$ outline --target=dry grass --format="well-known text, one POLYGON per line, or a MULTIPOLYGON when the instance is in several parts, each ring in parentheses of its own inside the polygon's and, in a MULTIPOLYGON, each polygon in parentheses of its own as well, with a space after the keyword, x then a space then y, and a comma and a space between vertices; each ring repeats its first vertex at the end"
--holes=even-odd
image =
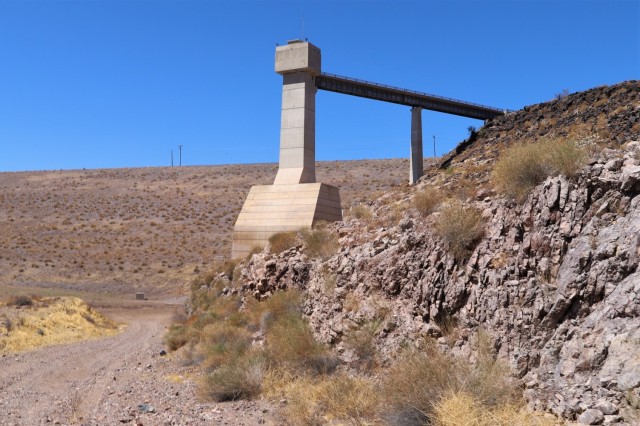
POLYGON ((357 204, 350 207, 349 211, 351 216, 357 219, 365 221, 369 221, 372 219, 373 215, 369 207, 365 205, 361 204, 357 204))
POLYGON ((527 196, 530 190, 550 176, 561 174, 569 177, 574 175, 584 163, 586 159, 585 152, 574 141, 566 139, 546 139, 538 142, 526 144, 517 144, 506 149, 497 161, 492 174, 492 179, 497 189, 519 201, 523 201, 527 196))
POLYGON ((200 385, 201 394, 204 398, 218 401, 242 398, 252 398, 260 392, 263 374, 275 369, 298 375, 315 375, 329 373, 335 369, 337 360, 326 346, 317 342, 301 313, 301 294, 295 290, 278 292, 265 301, 249 300, 242 310, 238 299, 233 296, 226 296, 218 291, 219 283, 208 274, 196 281, 201 285, 192 286, 192 299, 199 301, 197 311, 188 319, 174 323, 165 339, 171 350, 186 345, 194 345, 198 354, 190 354, 191 358, 203 357, 203 368, 207 371, 200 385), (259 330, 266 340, 264 346, 254 346, 252 335, 259 330))
POLYGON ((281 388, 282 395, 287 399, 288 403, 282 410, 283 424, 298 426, 310 426, 334 424, 347 425, 365 425, 376 424, 375 418, 380 397, 379 393, 372 381, 364 378, 352 377, 344 373, 320 378, 307 377, 289 378, 281 388))
POLYGON ((451 358, 429 345, 420 352, 406 351, 376 379, 372 373, 377 371, 375 339, 381 320, 388 314, 382 307, 375 318, 346 336, 344 341, 361 359, 360 371, 363 376, 352 376, 336 369, 338 362, 329 347, 317 341, 302 314, 303 294, 293 290, 277 292, 264 301, 247 300, 242 309, 235 299, 220 293, 215 276, 205 274, 191 291, 211 293, 208 302, 200 304, 197 312, 188 319, 176 318, 177 336, 188 336, 189 359, 202 359, 203 376, 200 383, 200 396, 205 399, 219 401, 254 398, 260 395, 276 400, 285 397, 288 403, 280 406, 281 424, 296 425, 316 425, 335 424, 358 425, 399 424, 439 424, 439 420, 468 419, 484 426, 489 418, 497 424, 527 424, 531 415, 519 410, 522 404, 508 378, 508 370, 492 358, 490 340, 482 332, 478 337, 477 362, 473 365, 451 358), (461 402, 469 405, 469 410, 461 412, 461 402), (253 342, 257 335, 260 344, 253 342))
POLYGON ((478 349, 478 361, 474 366, 443 354, 433 347, 429 346, 422 352, 409 352, 390 369, 383 384, 383 392, 386 396, 387 410, 386 415, 391 423, 409 422, 411 424, 422 424, 437 417, 437 405, 451 395, 462 393, 471 395, 484 410, 511 405, 522 405, 518 395, 518 390, 510 382, 507 368, 492 358, 487 338, 480 333, 478 349))
POLYGON ((214 370, 205 374, 200 387, 200 394, 203 399, 218 401, 224 401, 240 399, 250 399, 256 396, 260 393, 263 379, 266 369, 265 363, 260 353, 246 352, 237 358, 233 359, 214 370))
POLYGON ((304 251, 310 258, 317 258, 325 260, 334 255, 338 251, 339 247, 338 238, 336 234, 327 229, 318 229, 306 230, 307 229, 300 231, 300 235, 304 243, 304 251))
POLYGON ((276 368, 289 370, 301 374, 325 374, 334 370, 338 364, 338 360, 332 353, 328 347, 316 341, 311 330, 306 322, 299 313, 290 313, 275 317, 267 329, 268 333, 266 348, 266 353, 271 365, 276 368))
POLYGON ((464 260, 482 237, 484 233, 484 222, 480 211, 472 207, 467 207, 457 200, 450 200, 443 208, 435 223, 435 230, 445 242, 451 252, 458 261, 464 260))
POLYGON ((0 352, 15 352, 87 339, 116 334, 119 330, 117 324, 95 311, 80 299, 71 297, 62 298, 44 298, 38 299, 30 298, 30 305, 18 305, 20 310, 10 305, 2 309, 2 321, 0 321, 0 352))
POLYGON ((274 254, 279 254, 291 248, 296 246, 298 242, 298 237, 296 232, 280 232, 276 233, 269 237, 269 245, 270 251, 274 254))
POLYGON ((445 395, 436 405, 434 411, 435 420, 433 423, 437 426, 461 426, 465 425, 474 426, 551 426, 559 424, 558 420, 536 413, 532 413, 515 404, 508 404, 501 406, 489 408, 484 406, 473 396, 465 392, 457 392, 445 395))
POLYGON ((443 199, 443 194, 438 190, 434 188, 429 186, 425 186, 419 191, 414 195, 413 199, 414 205, 420 214, 424 217, 428 216, 436 210, 438 206, 442 203, 443 199))
POLYGON ((222 321, 206 325, 203 329, 199 340, 202 347, 205 358, 205 367, 211 369, 217 368, 226 364, 230 364, 233 360, 242 356, 249 348, 251 344, 251 334, 246 328, 237 326, 226 321, 222 321))

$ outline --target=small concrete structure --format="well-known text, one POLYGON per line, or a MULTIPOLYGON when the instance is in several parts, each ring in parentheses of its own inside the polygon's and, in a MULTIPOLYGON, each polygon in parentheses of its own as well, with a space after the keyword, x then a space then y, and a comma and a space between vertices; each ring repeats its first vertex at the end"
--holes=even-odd
POLYGON ((232 258, 244 257, 255 247, 265 247, 270 236, 279 232, 295 231, 305 228, 311 228, 317 221, 332 221, 343 220, 338 187, 315 182, 315 100, 316 88, 314 79, 321 73, 321 50, 310 43, 294 40, 285 45, 276 47, 275 71, 283 76, 282 105, 279 168, 273 185, 252 186, 234 227, 232 250, 232 258))

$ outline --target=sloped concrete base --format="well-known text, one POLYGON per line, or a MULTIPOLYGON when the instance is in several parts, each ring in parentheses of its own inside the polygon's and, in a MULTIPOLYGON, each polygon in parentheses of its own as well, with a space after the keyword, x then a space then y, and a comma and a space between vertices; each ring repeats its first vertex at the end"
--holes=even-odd
POLYGON ((305 228, 310 229, 317 221, 337 221, 342 220, 342 212, 338 188, 320 183, 308 183, 304 184, 252 186, 234 227, 232 250, 232 258, 237 258, 245 256, 255 247, 264 247, 267 243, 270 236, 279 232, 295 231, 305 228))

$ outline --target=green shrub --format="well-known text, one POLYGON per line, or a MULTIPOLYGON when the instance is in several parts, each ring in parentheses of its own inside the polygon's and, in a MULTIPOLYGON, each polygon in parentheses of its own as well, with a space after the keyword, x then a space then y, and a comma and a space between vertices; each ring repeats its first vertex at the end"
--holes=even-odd
POLYGON ((471 207, 465 207, 459 200, 450 200, 441 211, 441 215, 437 219, 435 225, 435 230, 447 244, 449 249, 457 260, 462 260, 466 258, 484 234, 484 223, 481 213, 478 209, 471 207))
POLYGON ((414 205, 421 215, 425 217, 433 213, 440 204, 443 199, 442 193, 438 190, 430 186, 426 186, 415 194, 413 199, 414 205))
POLYGON ((334 233, 326 229, 315 229, 313 230, 302 230, 300 234, 304 243, 304 251, 309 257, 314 258, 327 259, 337 252, 339 248, 338 238, 334 233))
POLYGON ((295 247, 298 241, 296 232, 279 232, 281 233, 276 233, 269 237, 269 241, 270 249, 273 254, 279 254, 293 247, 295 247))
POLYGON ((586 154, 584 150, 577 146, 574 141, 568 140, 547 139, 542 141, 528 144, 517 144, 506 149, 495 164, 492 176, 492 180, 499 191, 514 198, 519 201, 524 201, 531 189, 544 181, 547 177, 562 174, 568 177, 573 176, 585 162, 586 154))

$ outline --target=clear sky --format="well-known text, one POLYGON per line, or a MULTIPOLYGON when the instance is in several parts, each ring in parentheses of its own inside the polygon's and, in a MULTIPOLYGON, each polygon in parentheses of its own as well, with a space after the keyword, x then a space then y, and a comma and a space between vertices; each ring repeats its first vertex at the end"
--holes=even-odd
MULTIPOLYGON (((284 44, 290 39, 305 37, 322 49, 323 71, 513 110, 551 99, 565 88, 572 92, 640 77, 640 0, 539 0, 363 1, 81 0, 0 0, 0 171, 151 166, 169 166, 172 149, 178 163, 178 145, 183 145, 183 165, 277 162, 278 156, 282 78, 273 71, 276 43, 284 44)), ((408 107, 321 91, 317 92, 316 153, 318 160, 409 157, 410 111, 408 107)), ((432 155, 434 134, 439 155, 466 137, 468 125, 482 126, 480 121, 426 111, 422 114, 426 155, 432 155)))

